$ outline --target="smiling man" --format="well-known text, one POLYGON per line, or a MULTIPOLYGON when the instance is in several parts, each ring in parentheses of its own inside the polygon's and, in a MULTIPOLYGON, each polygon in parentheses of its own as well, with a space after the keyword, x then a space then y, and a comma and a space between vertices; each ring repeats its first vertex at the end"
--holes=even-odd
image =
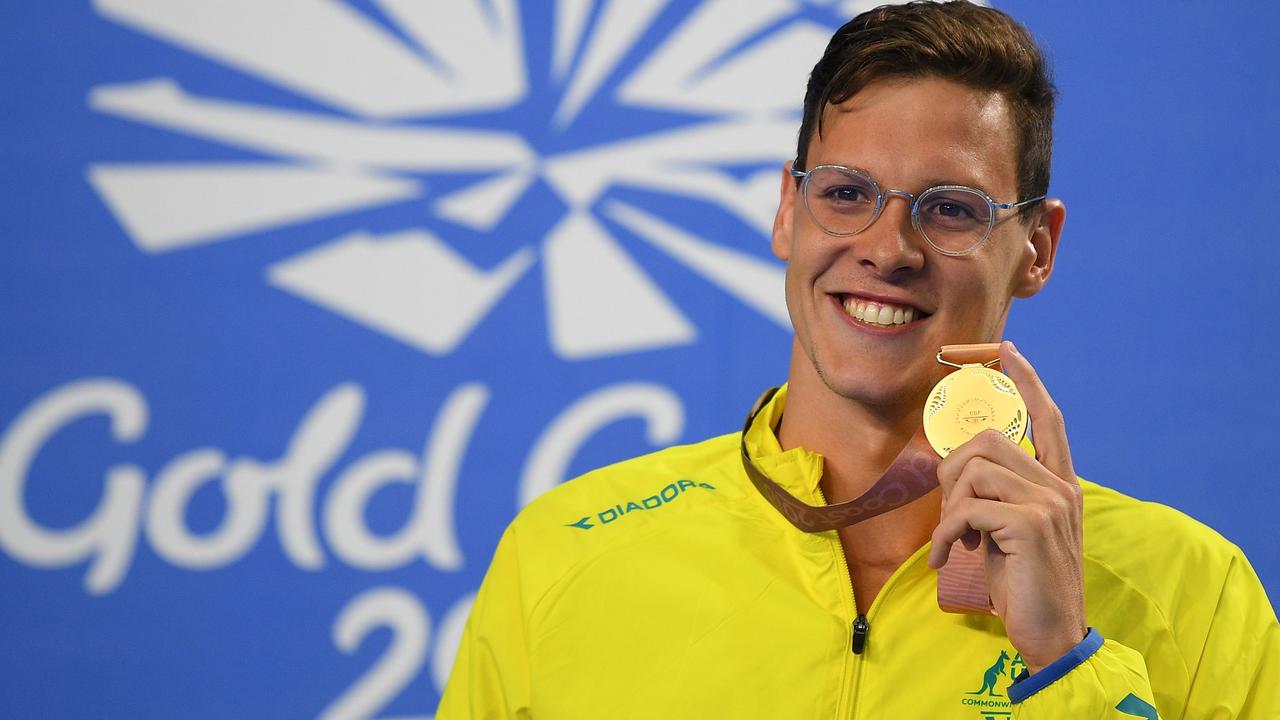
MULTIPOLYGON (((1047 197, 1054 93, 1038 49, 1026 31, 999 11, 953 2, 877 8, 839 29, 810 78, 796 160, 784 167, 771 247, 786 264, 786 298, 795 333, 787 386, 761 397, 741 432, 607 467, 565 484, 534 502, 508 527, 478 596, 438 716, 442 718, 819 718, 944 717, 967 718, 1280 718, 1280 626, 1259 582, 1239 550, 1198 523, 1170 509, 1134 500, 1076 477, 1063 418, 1027 359, 1001 337, 1013 299, 1035 295, 1050 280, 1065 218, 1064 203, 1047 197), (921 421, 955 398, 933 391, 959 365, 998 365, 1017 386, 1035 432, 1033 446, 1010 426, 977 432, 959 446, 929 447, 921 421)), ((987 423, 996 409, 978 396, 960 422, 987 423)), ((997 391, 1013 395, 1002 375, 989 374, 997 391)))

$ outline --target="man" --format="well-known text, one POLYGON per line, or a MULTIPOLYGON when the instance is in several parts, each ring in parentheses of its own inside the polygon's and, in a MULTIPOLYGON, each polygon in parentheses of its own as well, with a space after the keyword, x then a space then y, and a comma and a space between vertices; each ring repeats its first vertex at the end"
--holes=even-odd
POLYGON ((995 431, 980 433, 928 467, 930 487, 884 483, 918 440, 925 400, 952 368, 938 362, 940 347, 998 342, 1013 298, 1035 295, 1051 277, 1065 215, 1062 201, 1047 198, 1054 94, 1040 52, 1024 29, 997 11, 956 2, 877 8, 839 29, 810 78, 796 161, 784 167, 771 247, 787 263, 786 294, 795 337, 787 385, 761 402, 743 431, 604 468, 559 487, 528 507, 507 529, 478 596, 438 716, 442 718, 938 718, 1280 717, 1280 625, 1256 577, 1238 549, 1187 517, 1075 478, 1063 418, 1027 360, 1007 341, 996 358, 1024 397, 1035 435, 1033 449, 995 431), (969 556, 960 546, 978 552, 982 601, 989 599, 995 614, 942 612, 951 590, 938 582, 969 556), (841 507, 858 522, 805 523, 841 507))

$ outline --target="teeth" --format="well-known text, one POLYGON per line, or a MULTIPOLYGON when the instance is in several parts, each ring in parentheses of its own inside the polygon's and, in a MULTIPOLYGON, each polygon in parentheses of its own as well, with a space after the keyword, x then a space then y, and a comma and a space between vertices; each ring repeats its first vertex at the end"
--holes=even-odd
POLYGON ((916 310, 912 308, 855 299, 849 296, 844 303, 844 308, 849 315, 865 323, 886 326, 902 325, 914 321, 917 315, 916 310))

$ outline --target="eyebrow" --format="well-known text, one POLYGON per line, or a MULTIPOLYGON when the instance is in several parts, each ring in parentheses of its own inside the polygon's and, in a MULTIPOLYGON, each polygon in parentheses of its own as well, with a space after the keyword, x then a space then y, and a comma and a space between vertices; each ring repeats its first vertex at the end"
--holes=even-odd
POLYGON ((925 181, 923 185, 924 189, 947 185, 956 186, 962 186, 978 190, 986 194, 990 197, 994 196, 984 187, 980 183, 972 181, 961 181, 945 179, 940 179, 936 176, 925 181))
MULTIPOLYGON (((919 194, 929 189, 940 186, 962 186, 978 190, 984 193, 989 197, 995 198, 990 191, 980 183, 973 180, 969 181, 943 178, 939 176, 931 176, 922 183, 920 189, 914 194, 919 194)), ((820 164, 837 165, 860 170, 868 174, 878 184, 882 184, 877 175, 864 168, 857 165, 838 162, 817 163, 820 164)))

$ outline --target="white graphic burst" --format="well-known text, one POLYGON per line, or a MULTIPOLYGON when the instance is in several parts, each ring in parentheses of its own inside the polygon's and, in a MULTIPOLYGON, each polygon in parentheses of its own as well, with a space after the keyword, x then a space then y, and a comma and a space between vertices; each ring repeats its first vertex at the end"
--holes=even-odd
POLYGON ((513 0, 372 0, 378 18, 335 0, 95 0, 94 8, 107 19, 240 71, 328 110, 309 111, 199 95, 167 77, 94 87, 88 97, 93 110, 266 157, 253 162, 95 164, 87 178, 136 246, 146 253, 167 253, 270 229, 420 198, 435 216, 473 231, 492 233, 537 180, 556 191, 566 208, 562 217, 492 268, 478 268, 441 238, 419 226, 380 236, 356 230, 273 264, 265 275, 274 286, 432 355, 449 355, 534 265, 543 269, 550 347, 563 359, 587 359, 685 344, 697 338, 697 328, 615 239, 602 219, 620 226, 786 329, 780 264, 696 235, 655 212, 601 196, 612 187, 628 187, 686 196, 717 205, 766 236, 772 221, 780 164, 791 156, 805 78, 839 16, 867 3, 710 0, 693 9, 638 63, 626 60, 656 24, 673 16, 669 0, 556 0, 551 26, 549 80, 558 91, 544 131, 565 134, 599 98, 626 107, 681 113, 698 119, 673 129, 552 154, 539 153, 520 129, 453 127, 445 117, 508 110, 528 100, 531 92, 522 17, 513 0), (421 176, 454 173, 490 176, 460 189, 428 184, 421 176), (724 168, 766 167, 742 176, 724 168))

